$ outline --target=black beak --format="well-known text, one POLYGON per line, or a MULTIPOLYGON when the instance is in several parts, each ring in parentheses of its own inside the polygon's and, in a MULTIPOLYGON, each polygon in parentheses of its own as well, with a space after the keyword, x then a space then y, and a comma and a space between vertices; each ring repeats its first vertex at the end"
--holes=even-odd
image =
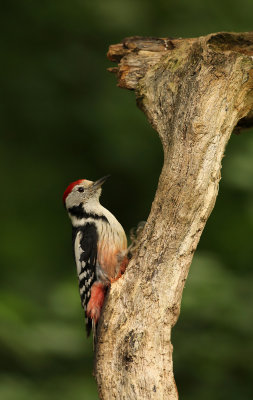
POLYGON ((101 187, 104 183, 110 176, 111 175, 107 175, 103 177, 93 183, 92 188, 95 188, 96 189, 101 187))

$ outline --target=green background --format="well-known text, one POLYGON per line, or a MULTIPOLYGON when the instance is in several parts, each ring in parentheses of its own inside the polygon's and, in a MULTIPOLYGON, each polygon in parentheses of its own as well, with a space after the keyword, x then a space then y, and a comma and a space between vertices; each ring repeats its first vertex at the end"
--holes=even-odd
MULTIPOLYGON (((107 47, 130 35, 186 37, 203 35, 218 31, 252 31, 253 2, 249 0, 233 1, 207 0, 181 1, 94 0, 90 1, 74 0, 15 1, 10 0, 1 6, 1 118, 0 154, 1 174, 1 257, 0 348, 1 352, 0 400, 74 400, 97 399, 96 386, 92 376, 92 342, 86 339, 71 245, 71 226, 62 204, 62 194, 69 182, 81 178, 96 179, 109 173, 113 176, 105 185, 102 201, 118 218, 127 232, 140 221, 147 218, 162 164, 162 150, 157 135, 149 125, 144 115, 136 107, 133 93, 116 87, 116 78, 105 71, 111 64, 106 58, 107 47)), ((252 235, 253 223, 253 130, 239 136, 233 135, 226 150, 218 199, 198 247, 185 288, 180 319, 173 331, 174 359, 175 376, 181 400, 206 399, 253 399, 253 347, 252 235)))

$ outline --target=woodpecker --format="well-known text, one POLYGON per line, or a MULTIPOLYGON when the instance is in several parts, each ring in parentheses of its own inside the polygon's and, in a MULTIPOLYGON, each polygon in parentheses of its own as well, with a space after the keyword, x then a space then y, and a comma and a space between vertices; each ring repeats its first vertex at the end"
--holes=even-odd
POLYGON ((127 255, 127 239, 123 228, 114 215, 100 204, 99 199, 102 191, 101 187, 108 177, 108 175, 94 182, 84 179, 77 180, 68 186, 63 195, 63 202, 72 223, 72 239, 74 254, 79 282, 79 288, 82 306, 85 312, 85 319, 87 332, 88 336, 93 326, 94 329, 100 316, 106 291, 111 282, 119 277, 124 270, 128 262, 127 255))

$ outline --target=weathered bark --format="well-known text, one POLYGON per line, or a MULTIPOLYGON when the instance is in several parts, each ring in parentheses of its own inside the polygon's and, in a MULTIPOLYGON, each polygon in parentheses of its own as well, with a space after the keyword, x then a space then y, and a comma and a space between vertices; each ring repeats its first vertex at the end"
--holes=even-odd
POLYGON ((226 145, 235 126, 239 129, 253 125, 253 32, 240 34, 228 33, 219 33, 192 39, 127 38, 120 44, 111 46, 108 55, 111 60, 119 62, 119 67, 110 69, 118 74, 118 86, 135 90, 138 105, 144 111, 153 127, 157 130, 163 145, 164 153, 164 163, 155 197, 147 223, 141 237, 135 257, 131 261, 124 276, 112 286, 100 321, 95 361, 95 372, 101 400, 120 399, 177 399, 178 395, 173 375, 171 331, 179 316, 182 293, 193 256, 206 222, 213 208, 217 196, 222 159, 226 145))

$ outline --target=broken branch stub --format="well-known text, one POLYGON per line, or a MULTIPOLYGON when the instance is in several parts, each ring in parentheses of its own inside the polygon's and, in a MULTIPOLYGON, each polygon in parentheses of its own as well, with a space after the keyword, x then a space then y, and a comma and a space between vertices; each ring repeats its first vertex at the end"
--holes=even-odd
POLYGON ((123 278, 112 285, 100 322, 96 349, 95 372, 101 399, 160 399, 173 400, 178 398, 175 382, 173 377, 171 331, 179 316, 182 293, 192 258, 207 220, 213 208, 217 196, 220 177, 221 163, 225 147, 234 128, 242 129, 253 125, 253 32, 247 33, 219 33, 192 39, 149 38, 135 37, 126 39, 121 43, 110 47, 108 54, 110 60, 118 62, 118 67, 112 69, 117 75, 119 87, 135 90, 138 106, 144 111, 153 127, 157 130, 164 148, 164 163, 154 201, 136 253, 129 265, 123 278))

